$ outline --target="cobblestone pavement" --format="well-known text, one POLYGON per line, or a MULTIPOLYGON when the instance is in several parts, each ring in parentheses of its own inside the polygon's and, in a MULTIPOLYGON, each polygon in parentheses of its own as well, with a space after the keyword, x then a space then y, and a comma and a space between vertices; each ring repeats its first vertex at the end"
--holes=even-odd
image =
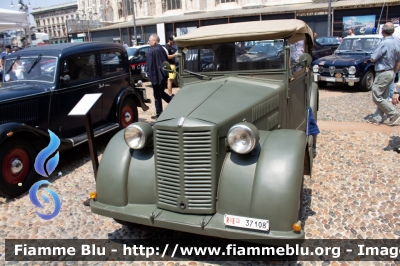
MULTIPOLYGON (((392 149, 400 143, 400 126, 388 133, 384 129, 385 125, 380 125, 381 131, 347 131, 345 127, 340 130, 321 128, 321 133, 318 138, 318 155, 315 160, 312 178, 305 176, 305 182, 303 203, 306 238, 313 239, 400 239, 400 198, 399 194, 400 184, 397 171, 400 155, 392 149)), ((95 182, 87 144, 60 154, 60 163, 50 179, 51 187, 61 197, 62 211, 55 219, 48 221, 41 220, 35 213, 37 210, 31 203, 27 194, 11 200, 0 199, 0 244, 1 264, 14 265, 50 265, 44 262, 4 262, 4 239, 34 239, 38 238, 81 239, 133 239, 167 237, 181 233, 168 230, 158 229, 137 225, 129 227, 120 225, 111 219, 93 214, 82 203, 95 188, 95 182)), ((371 92, 347 91, 347 88, 333 88, 321 91, 319 120, 326 121, 360 122, 374 112, 375 107, 371 102, 371 92)), ((191 266, 216 264, 231 265, 261 265, 258 261, 244 262, 204 262, 191 261, 187 262, 134 262, 133 265, 147 266, 164 265, 170 266, 185 265, 191 266)), ((393 265, 399 262, 326 262, 297 262, 303 265, 393 265)), ((52 265, 131 265, 127 262, 53 262, 52 265)), ((99 160, 108 141, 115 132, 96 139, 99 150, 99 160)), ((143 121, 149 121, 149 117, 154 114, 154 103, 149 111, 140 113, 143 121)), ((153 99, 151 88, 148 88, 149 99, 153 99)), ((49 205, 42 212, 53 209, 49 205)), ((284 265, 297 263, 277 262, 284 265)))

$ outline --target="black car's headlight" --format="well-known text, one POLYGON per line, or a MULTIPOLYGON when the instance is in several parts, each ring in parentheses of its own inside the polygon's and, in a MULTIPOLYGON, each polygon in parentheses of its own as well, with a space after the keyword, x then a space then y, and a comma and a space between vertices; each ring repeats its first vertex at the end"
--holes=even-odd
POLYGON ((125 129, 124 134, 124 138, 127 144, 130 148, 135 149, 137 150, 149 145, 152 141, 153 137, 153 130, 151 126, 147 123, 141 122, 137 122, 130 125, 125 129))
POLYGON ((317 73, 319 70, 319 66, 318 65, 314 65, 313 68, 312 68, 314 73, 317 73))
POLYGON ((241 154, 245 154, 251 152, 256 146, 259 140, 259 133, 257 128, 253 124, 246 122, 243 122, 236 124, 229 129, 227 136, 228 144, 231 149, 235 152, 241 154))
POLYGON ((350 66, 348 72, 349 70, 349 74, 354 75, 356 72, 356 67, 354 66, 350 66))

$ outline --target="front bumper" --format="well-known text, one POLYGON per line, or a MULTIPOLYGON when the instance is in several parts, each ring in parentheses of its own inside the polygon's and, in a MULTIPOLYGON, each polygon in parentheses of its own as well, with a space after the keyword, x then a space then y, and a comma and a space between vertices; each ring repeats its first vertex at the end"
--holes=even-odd
POLYGON ((303 241, 305 237, 304 230, 299 233, 292 231, 275 231, 271 230, 267 232, 248 230, 244 229, 227 227, 224 223, 224 214, 218 213, 211 215, 200 215, 182 214, 157 208, 156 204, 130 204, 120 207, 113 206, 101 203, 97 201, 91 200, 90 205, 92 213, 120 220, 144 225, 157 227, 174 230, 203 235, 223 238, 227 239, 246 240, 252 242, 256 242, 268 244, 268 240, 271 240, 271 243, 278 239, 285 240, 296 240, 303 241))
POLYGON ((317 73, 313 73, 315 82, 319 81, 323 81, 335 83, 340 83, 359 82, 360 80, 360 78, 356 77, 340 77, 342 78, 331 77, 321 76, 321 75, 317 73))

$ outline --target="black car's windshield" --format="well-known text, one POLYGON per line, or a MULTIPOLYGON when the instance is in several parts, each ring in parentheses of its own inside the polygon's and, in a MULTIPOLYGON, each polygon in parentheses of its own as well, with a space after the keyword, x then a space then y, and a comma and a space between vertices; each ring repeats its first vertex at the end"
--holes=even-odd
POLYGON ((138 55, 138 49, 136 48, 127 48, 127 51, 129 59, 132 59, 130 58, 138 55))
POLYGON ((316 38, 316 42, 317 42, 322 45, 335 44, 340 44, 340 39, 337 37, 318 37, 320 38, 316 38))
POLYGON ((186 70, 192 72, 203 72, 253 70, 284 69, 284 58, 283 47, 284 40, 274 40, 250 41, 236 42, 231 42, 216 44, 197 46, 198 47, 185 48, 182 50, 184 58, 184 71, 186 70))
POLYGON ((358 38, 345 38, 342 42, 340 46, 338 47, 337 52, 364 52, 371 53, 375 50, 379 43, 380 43, 381 39, 376 37, 369 37, 371 38, 365 37, 362 37, 358 38))
POLYGON ((31 57, 21 57, 18 59, 12 58, 5 60, 5 69, 10 69, 10 71, 4 75, 3 79, 4 83, 17 82, 33 81, 38 82, 44 82, 53 83, 55 79, 56 68, 57 64, 57 58, 55 57, 42 56, 40 60, 37 60, 39 56, 33 56, 31 57), (37 62, 35 65, 35 60, 37 62))

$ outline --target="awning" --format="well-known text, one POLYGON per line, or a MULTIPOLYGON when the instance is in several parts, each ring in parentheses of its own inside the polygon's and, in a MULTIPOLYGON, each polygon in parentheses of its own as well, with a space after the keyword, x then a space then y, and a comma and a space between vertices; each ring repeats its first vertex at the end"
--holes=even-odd
MULTIPOLYGON (((295 11, 302 12, 316 12, 327 11, 328 7, 328 2, 322 3, 311 3, 275 6, 269 6, 267 7, 250 9, 242 8, 227 10, 222 10, 191 14, 183 14, 171 16, 161 16, 156 18, 136 19, 136 26, 153 25, 160 23, 175 23, 188 21, 201 20, 214 19, 232 17, 255 16, 273 14, 291 13, 295 11)), ((337 9, 354 8, 381 7, 385 2, 385 5, 391 5, 400 4, 400 0, 346 0, 344 1, 340 1, 332 2, 331 5, 333 10, 337 9)), ((91 30, 89 31, 98 31, 115 29, 133 27, 133 21, 129 21, 91 30)))
POLYGON ((29 27, 28 14, 25 12, 16 11, 5 9, 1 9, 0 7, 0 31, 10 30, 21 29, 28 27, 29 27))

